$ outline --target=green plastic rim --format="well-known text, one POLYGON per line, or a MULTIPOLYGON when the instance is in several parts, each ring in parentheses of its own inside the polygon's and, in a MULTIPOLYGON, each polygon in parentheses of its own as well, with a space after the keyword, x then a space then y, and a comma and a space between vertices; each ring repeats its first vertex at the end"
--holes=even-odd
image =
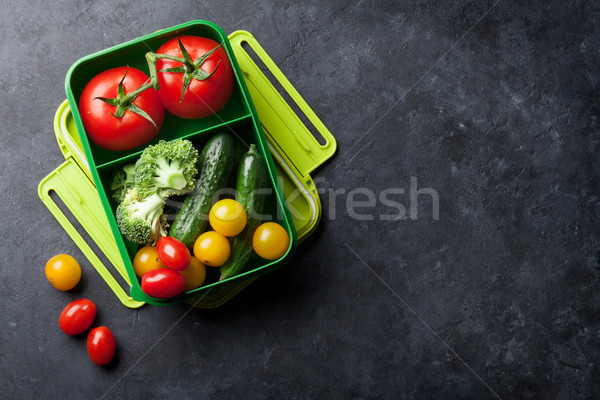
MULTIPOLYGON (((86 158, 112 231, 132 284, 131 293, 133 299, 155 305, 169 305, 201 296, 217 287, 233 285, 258 276, 282 266, 293 254, 297 241, 297 234, 280 185, 266 139, 241 72, 227 37, 219 27, 209 21, 192 21, 130 41, 85 57, 74 63, 67 73, 65 84, 66 92, 86 158), (224 110, 216 114, 221 120, 211 119, 199 121, 196 125, 188 122, 167 133, 172 135, 169 139, 185 137, 191 140, 205 137, 216 129, 233 124, 241 124, 252 131, 248 138, 254 142, 266 161, 280 218, 279 222, 286 230, 290 237, 290 246, 284 256, 278 260, 270 262, 226 280, 209 284, 171 299, 163 300, 151 297, 142 292, 139 280, 135 274, 131 261, 138 246, 127 242, 120 233, 114 215, 116 206, 107 194, 107 187, 109 172, 138 155, 142 149, 135 149, 117 154, 108 154, 100 150, 89 141, 85 132, 77 106, 77 99, 86 83, 102 69, 107 69, 120 64, 132 64, 141 53, 148 51, 148 47, 157 48, 160 43, 182 34, 187 34, 210 37, 223 43, 232 65, 237 85, 234 95, 224 110)), ((141 63, 133 66, 146 72, 141 63)))

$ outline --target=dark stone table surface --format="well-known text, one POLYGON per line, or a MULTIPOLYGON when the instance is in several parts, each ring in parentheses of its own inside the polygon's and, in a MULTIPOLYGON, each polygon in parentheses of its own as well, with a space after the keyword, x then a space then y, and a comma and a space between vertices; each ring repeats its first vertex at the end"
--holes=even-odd
POLYGON ((600 3, 593 1, 381 1, 220 2, 14 1, 2 2, 0 84, 3 130, 0 136, 0 201, 2 213, 0 256, 0 397, 8 399, 265 399, 591 399, 600 397, 600 231, 599 227, 600 3), (37 183, 63 161, 53 133, 53 114, 65 97, 64 78, 69 66, 82 56, 194 18, 213 21, 229 33, 239 29, 250 30, 338 140, 338 154, 313 174, 322 193, 323 219, 318 229, 298 250, 290 264, 259 279, 227 304, 215 310, 190 309, 188 304, 132 310, 122 305, 38 198, 37 183), (58 315, 66 303, 81 296, 93 300, 99 308, 97 323, 111 327, 118 342, 117 359, 107 368, 94 367, 85 351, 85 337, 67 337, 58 329, 58 315), (72 254, 83 265, 82 283, 72 292, 55 291, 44 278, 45 260, 58 253, 72 254))

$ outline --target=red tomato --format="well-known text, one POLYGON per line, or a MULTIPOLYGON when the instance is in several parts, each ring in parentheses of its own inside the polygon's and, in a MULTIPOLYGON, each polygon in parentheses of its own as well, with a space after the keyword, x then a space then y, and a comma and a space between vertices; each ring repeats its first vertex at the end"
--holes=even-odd
POLYGON ((176 296, 180 294, 184 291, 185 281, 184 277, 179 273, 170 269, 164 268, 161 269, 150 271, 144 274, 142 278, 141 287, 143 292, 153 297, 164 299, 176 296))
MULTIPOLYGON (((181 102, 184 74, 180 72, 158 72, 158 77, 160 88, 158 93, 163 104, 170 113, 176 116, 189 119, 207 117, 221 110, 225 105, 231 96, 234 85, 233 69, 225 49, 221 46, 208 57, 201 65, 201 69, 210 74, 216 69, 213 75, 204 80, 192 79, 181 102)), ((192 36, 180 36, 179 38, 194 62, 220 44, 207 38, 192 36)), ((157 54, 165 54, 181 58, 182 54, 177 37, 162 45, 158 50, 157 54)), ((156 65, 158 71, 162 69, 180 67, 184 64, 177 61, 165 59, 159 59, 156 65)))
POLYGON ((159 260, 168 268, 177 271, 185 270, 190 264, 190 251, 182 242, 175 238, 166 236, 159 239, 157 243, 156 248, 159 260))
POLYGON ((78 299, 68 304, 61 313, 59 319, 59 327, 66 335, 77 335, 87 330, 92 324, 96 315, 96 305, 88 299, 78 299))
POLYGON ((100 366, 108 364, 114 357, 116 350, 116 341, 111 331, 106 326, 102 326, 94 328, 90 331, 87 340, 87 351, 93 363, 100 366))
POLYGON ((125 94, 132 92, 144 84, 149 78, 146 74, 134 68, 118 67, 103 72, 96 76, 87 84, 82 93, 79 102, 79 111, 88 137, 96 144, 104 149, 116 151, 132 149, 148 142, 156 136, 164 122, 164 108, 156 91, 151 88, 138 95, 132 103, 147 113, 157 126, 155 127, 148 119, 128 109, 121 118, 114 117, 117 108, 95 97, 117 98, 119 83, 127 71, 127 74, 123 82, 125 94))

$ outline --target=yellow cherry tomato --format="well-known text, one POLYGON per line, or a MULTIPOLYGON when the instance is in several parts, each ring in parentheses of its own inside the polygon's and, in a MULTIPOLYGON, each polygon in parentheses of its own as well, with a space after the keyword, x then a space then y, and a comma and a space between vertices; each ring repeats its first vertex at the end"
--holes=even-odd
POLYGON ((48 280, 52 286, 61 291, 67 291, 75 287, 80 280, 82 272, 79 264, 72 256, 65 254, 58 254, 49 259, 45 267, 45 273, 48 280))
POLYGON ((206 269, 204 265, 194 257, 191 257, 189 266, 185 269, 178 272, 183 276, 185 280, 184 291, 189 291, 197 288, 201 286, 204 281, 206 277, 206 269))
POLYGON ((289 236, 286 230, 279 224, 272 222, 267 222, 259 226, 256 230, 253 236, 253 248, 257 255, 264 259, 271 260, 276 260, 283 256, 289 248, 290 242, 289 236))
POLYGON ((225 263, 229 257, 230 253, 230 244, 227 238, 223 235, 214 231, 208 231, 199 236, 195 241, 193 249, 195 257, 201 262, 208 266, 217 267, 225 263))
POLYGON ((135 272, 137 276, 141 278, 145 273, 157 269, 166 268, 164 264, 160 260, 158 256, 156 247, 152 246, 145 246, 140 248, 136 254, 133 261, 133 267, 135 272))
POLYGON ((209 215, 209 221, 212 228, 217 232, 229 237, 237 235, 243 230, 246 225, 247 219, 247 215, 245 209, 238 201, 231 199, 224 199, 217 202, 211 209, 209 215))

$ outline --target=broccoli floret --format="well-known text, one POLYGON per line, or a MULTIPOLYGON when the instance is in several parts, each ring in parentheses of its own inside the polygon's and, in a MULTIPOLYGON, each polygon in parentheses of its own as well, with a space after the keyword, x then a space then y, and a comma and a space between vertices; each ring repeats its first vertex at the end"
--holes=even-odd
POLYGON ((135 185, 142 197, 148 197, 156 193, 163 198, 173 195, 181 195, 191 192, 194 187, 194 181, 198 171, 197 168, 198 152, 189 140, 179 139, 169 142, 162 140, 155 145, 146 147, 135 165, 135 185))
POLYGON ((166 217, 163 213, 165 202, 159 195, 154 194, 146 198, 142 197, 136 188, 129 190, 122 201, 117 208, 116 213, 116 217, 119 228, 122 234, 129 240, 138 243, 148 245, 156 243, 160 237, 167 235, 167 226, 166 217))
POLYGON ((110 188, 113 192, 112 197, 119 202, 123 200, 128 190, 134 187, 135 179, 135 164, 126 164, 123 168, 120 168, 115 172, 112 183, 110 188))

